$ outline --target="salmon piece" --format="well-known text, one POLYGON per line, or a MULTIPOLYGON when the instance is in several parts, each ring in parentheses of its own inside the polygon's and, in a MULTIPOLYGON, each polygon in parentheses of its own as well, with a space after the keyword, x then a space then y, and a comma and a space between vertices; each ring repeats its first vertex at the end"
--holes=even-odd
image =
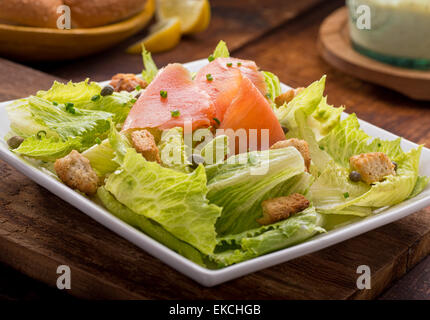
POLYGON ((201 89, 207 92, 211 97, 215 105, 217 118, 222 121, 224 117, 224 114, 234 98, 237 94, 241 85, 242 79, 244 77, 248 78, 258 89, 265 96, 267 89, 263 74, 258 71, 258 67, 253 61, 234 58, 218 58, 213 61, 199 70, 195 79, 201 89), (212 78, 211 82, 206 78, 209 73, 212 78))
POLYGON ((241 83, 238 93, 228 108, 221 123, 220 128, 225 130, 225 134, 230 137, 230 141, 236 140, 234 150, 231 143, 231 152, 238 153, 247 152, 240 146, 238 134, 233 135, 230 129, 237 133, 239 129, 245 129, 247 137, 247 149, 252 150, 262 150, 267 149, 274 144, 279 141, 285 140, 285 135, 279 122, 268 101, 248 78, 244 77, 241 83), (268 129, 269 139, 268 143, 261 143, 262 129, 268 129), (257 143, 251 143, 252 138, 251 129, 257 129, 256 135, 257 143))
POLYGON ((133 106, 127 118, 124 123, 122 130, 134 129, 157 128, 163 130, 175 127, 184 127, 184 123, 188 121, 192 122, 193 130, 202 127, 208 127, 214 124, 214 118, 216 115, 216 110, 210 96, 197 85, 191 78, 189 71, 180 64, 170 64, 160 71, 154 80, 148 86, 133 106), (160 93, 162 91, 167 92, 167 97, 163 98, 160 93))

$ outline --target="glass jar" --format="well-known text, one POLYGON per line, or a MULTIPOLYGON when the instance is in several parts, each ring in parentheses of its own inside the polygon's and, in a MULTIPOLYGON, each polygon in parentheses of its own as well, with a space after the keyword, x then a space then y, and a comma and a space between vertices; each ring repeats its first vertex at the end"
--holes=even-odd
POLYGON ((363 54, 379 61, 402 67, 416 69, 426 70, 430 69, 430 0, 346 0, 349 11, 349 26, 352 43, 355 50, 363 54))

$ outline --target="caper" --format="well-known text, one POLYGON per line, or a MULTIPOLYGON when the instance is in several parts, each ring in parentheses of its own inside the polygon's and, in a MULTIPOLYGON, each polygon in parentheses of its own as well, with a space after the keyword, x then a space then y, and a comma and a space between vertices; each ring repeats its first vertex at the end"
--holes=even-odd
POLYGON ((8 144, 10 148, 15 149, 19 147, 21 145, 24 140, 24 138, 20 136, 13 136, 7 140, 7 144, 8 144))
POLYGON ((357 182, 361 180, 361 174, 359 172, 355 171, 351 171, 349 175, 350 180, 354 182, 357 182))
POLYGON ((283 126, 282 125, 282 129, 284 133, 284 134, 288 133, 289 129, 287 127, 283 126))
POLYGON ((105 96, 112 95, 114 91, 114 88, 110 85, 106 85, 106 86, 102 88, 100 95, 103 96, 105 96))
POLYGON ((203 164, 205 161, 203 157, 197 154, 193 154, 188 157, 188 162, 190 162, 192 167, 195 168, 196 168, 200 165, 198 164, 203 164))
POLYGON ((394 166, 394 170, 397 171, 398 165, 395 161, 392 161, 392 163, 394 166))

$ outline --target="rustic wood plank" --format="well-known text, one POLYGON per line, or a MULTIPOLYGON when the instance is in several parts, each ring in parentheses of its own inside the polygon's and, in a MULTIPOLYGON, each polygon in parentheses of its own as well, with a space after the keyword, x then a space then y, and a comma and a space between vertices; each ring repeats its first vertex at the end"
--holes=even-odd
MULTIPOLYGON (((291 0, 267 0, 263 1, 253 0, 211 0, 212 16, 210 27, 205 32, 192 36, 184 37, 180 45, 173 50, 165 53, 153 55, 159 67, 171 62, 185 62, 206 57, 211 53, 220 39, 226 40, 231 50, 235 50, 265 34, 294 18, 315 5, 322 2, 322 0, 303 0, 299 1, 291 0)), ((130 45, 143 38, 146 34, 146 29, 144 31, 124 42, 115 48, 98 55, 66 63, 35 64, 37 68, 56 75, 62 77, 76 81, 88 77, 98 81, 109 79, 114 73, 125 72, 139 73, 142 68, 142 61, 140 55, 125 54, 125 49, 130 45)))
MULTIPOLYGON (((321 251, 247 276, 213 288, 203 288, 108 230, 22 175, 4 163, 0 163, 0 260, 20 271, 51 286, 56 286, 56 266, 67 263, 72 269, 72 294, 79 297, 96 298, 158 298, 169 299, 190 298, 232 299, 236 298, 263 299, 351 299, 374 298, 396 279, 400 277, 430 252, 430 209, 428 208, 401 220, 321 251), (362 264, 368 264, 372 271, 372 290, 360 291, 356 290, 356 267, 362 264)), ((276 71, 284 82, 294 85, 304 85, 318 78, 325 72, 328 76, 328 92, 330 102, 338 105, 344 103, 361 117, 375 124, 419 142, 429 142, 430 138, 425 125, 429 121, 430 113, 422 104, 411 101, 393 92, 370 85, 337 72, 324 63, 317 55, 316 44, 318 25, 327 14, 343 3, 339 0, 324 6, 280 28, 270 36, 236 51, 239 56, 255 59, 263 69, 276 71)), ((21 82, 21 78, 30 77, 28 90, 34 92, 49 76, 18 69, 15 73, 15 81, 21 82)), ((15 89, 14 94, 21 94, 15 89)))

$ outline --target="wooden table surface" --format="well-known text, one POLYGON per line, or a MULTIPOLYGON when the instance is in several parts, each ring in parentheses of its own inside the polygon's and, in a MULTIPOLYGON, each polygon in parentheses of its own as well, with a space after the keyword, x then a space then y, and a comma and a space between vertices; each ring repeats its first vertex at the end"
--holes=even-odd
MULTIPOLYGON (((329 248, 253 274, 213 288, 203 288, 103 227, 49 192, 31 181, 0 160, 0 298, 11 299, 72 299, 72 297, 55 289, 56 265, 69 264, 73 270, 71 295, 87 298, 175 298, 336 299, 366 298, 397 299, 430 299, 430 257, 426 257, 430 251, 430 207, 408 217, 329 248), (372 272, 372 290, 356 289, 356 267, 362 264, 370 265, 372 272)), ((255 60, 262 69, 274 71, 282 81, 293 86, 303 86, 327 74, 327 92, 330 104, 347 105, 347 112, 356 112, 358 117, 415 142, 430 145, 430 103, 412 101, 392 91, 357 80, 333 69, 320 58, 317 51, 318 27, 326 16, 342 5, 345 1, 304 0, 300 1, 212 0, 213 20, 209 30, 197 36, 185 38, 177 48, 170 52, 154 55, 157 64, 161 66, 171 62, 184 62, 208 56, 219 39, 226 40, 234 56, 255 60)), ((141 57, 126 55, 123 48, 145 34, 143 32, 117 47, 90 58, 52 64, 34 63, 29 65, 39 72, 0 58, 0 101, 24 96, 51 85, 53 79, 81 80, 88 77, 94 80, 104 80, 119 72, 141 72, 141 57)))

